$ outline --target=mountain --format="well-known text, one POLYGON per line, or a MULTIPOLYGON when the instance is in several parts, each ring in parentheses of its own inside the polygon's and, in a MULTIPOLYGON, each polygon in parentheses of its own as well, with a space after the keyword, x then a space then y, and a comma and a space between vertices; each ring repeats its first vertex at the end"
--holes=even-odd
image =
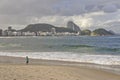
POLYGON ((81 31, 80 27, 73 22, 74 21, 69 21, 67 24, 67 28, 72 30, 76 32, 81 32, 81 31))
POLYGON ((97 29, 91 32, 90 30, 86 29, 87 30, 82 30, 81 32, 81 30, 77 25, 72 22, 69 22, 67 28, 63 27, 58 27, 48 24, 43 23, 39 24, 31 24, 25 27, 24 29, 18 31, 25 32, 37 32, 41 31, 42 32, 50 32, 54 31, 58 33, 63 32, 68 32, 73 33, 80 32, 81 35, 85 35, 98 36, 113 35, 114 35, 114 32, 112 31, 108 31, 102 28, 97 29))
POLYGON ((45 32, 51 32, 51 29, 54 28, 55 28, 56 32, 76 32, 72 30, 64 27, 56 27, 52 25, 43 23, 39 24, 31 24, 24 28, 25 29, 23 29, 19 31, 25 32, 29 31, 32 32, 36 32, 40 31, 45 32))
POLYGON ((91 31, 87 29, 81 31, 81 35, 91 35, 91 31))
POLYGON ((100 28, 95 30, 90 34, 93 36, 101 36, 110 35, 114 35, 114 33, 106 30, 102 28, 100 28))

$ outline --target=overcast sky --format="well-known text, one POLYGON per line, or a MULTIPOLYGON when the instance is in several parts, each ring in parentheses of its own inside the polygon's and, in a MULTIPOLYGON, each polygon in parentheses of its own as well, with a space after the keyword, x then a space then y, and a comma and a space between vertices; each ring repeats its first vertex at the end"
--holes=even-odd
POLYGON ((25 27, 29 24, 38 23, 47 23, 61 27, 65 27, 68 21, 71 20, 73 21, 83 29, 89 29, 104 28, 115 31, 115 32, 120 33, 120 0, 0 0, 0 28, 4 29, 11 25, 13 28, 20 29, 25 27))

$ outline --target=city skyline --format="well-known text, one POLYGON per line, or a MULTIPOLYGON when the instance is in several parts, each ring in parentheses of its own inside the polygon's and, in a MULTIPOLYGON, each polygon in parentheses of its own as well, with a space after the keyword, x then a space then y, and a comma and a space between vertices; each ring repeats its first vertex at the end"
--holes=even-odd
POLYGON ((66 23, 71 20, 72 21, 74 21, 80 28, 85 29, 93 29, 91 30, 98 28, 104 28, 109 30, 113 30, 114 32, 119 33, 120 27, 120 9, 120 1, 118 0, 79 0, 20 0, 22 1, 16 0, 10 0, 12 1, 6 0, 1 0, 0 3, 0 28, 5 29, 9 26, 13 26, 13 28, 17 29, 21 29, 25 27, 29 24, 40 23, 46 23, 61 27, 65 26, 66 28, 66 23))

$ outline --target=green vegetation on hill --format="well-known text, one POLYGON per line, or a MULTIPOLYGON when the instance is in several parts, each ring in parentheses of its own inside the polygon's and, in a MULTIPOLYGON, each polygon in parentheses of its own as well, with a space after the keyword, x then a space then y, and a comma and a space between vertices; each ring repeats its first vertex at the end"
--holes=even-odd
POLYGON ((91 35, 91 31, 87 29, 81 31, 81 35, 91 35))
POLYGON ((90 34, 93 36, 100 36, 109 35, 113 35, 115 34, 102 28, 100 28, 95 30, 90 34))
POLYGON ((75 32, 72 30, 67 28, 61 27, 56 27, 52 25, 48 24, 31 24, 29 25, 25 28, 19 31, 26 32, 28 31, 33 32, 41 31, 44 32, 51 32, 51 29, 54 28, 56 29, 56 32, 75 32))

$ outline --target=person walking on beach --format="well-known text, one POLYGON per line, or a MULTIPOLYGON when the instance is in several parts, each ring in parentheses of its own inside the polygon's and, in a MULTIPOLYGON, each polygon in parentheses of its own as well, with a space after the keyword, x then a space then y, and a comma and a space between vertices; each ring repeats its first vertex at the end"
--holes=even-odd
POLYGON ((26 64, 30 63, 29 62, 29 59, 27 55, 26 57, 26 64))

